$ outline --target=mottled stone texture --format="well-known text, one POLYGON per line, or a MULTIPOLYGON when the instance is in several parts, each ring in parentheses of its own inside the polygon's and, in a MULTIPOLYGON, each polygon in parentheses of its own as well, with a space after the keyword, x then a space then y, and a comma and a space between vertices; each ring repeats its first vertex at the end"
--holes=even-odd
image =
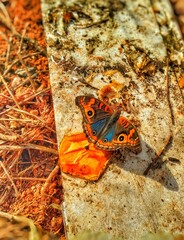
POLYGON ((50 78, 52 89, 58 140, 58 145, 65 135, 83 131, 82 126, 82 115, 75 103, 75 97, 79 95, 92 94, 98 98, 101 89, 115 81, 119 87, 116 92, 115 103, 126 103, 122 115, 134 121, 140 134, 143 151, 138 155, 122 152, 115 154, 103 176, 96 182, 89 182, 63 174, 64 200, 64 214, 68 239, 80 232, 90 230, 110 233, 113 237, 118 236, 124 239, 137 240, 148 232, 155 232, 166 231, 170 232, 183 231, 184 207, 183 203, 184 199, 183 167, 184 163, 184 118, 183 93, 178 84, 179 79, 182 75, 183 57, 183 43, 169 3, 165 0, 155 1, 145 1, 137 0, 133 1, 91 0, 80 0, 54 1, 42 0, 42 9, 48 48, 48 54, 50 70, 50 78), (157 166, 149 170, 146 176, 143 174, 155 156, 163 151, 161 157, 157 159, 157 166))

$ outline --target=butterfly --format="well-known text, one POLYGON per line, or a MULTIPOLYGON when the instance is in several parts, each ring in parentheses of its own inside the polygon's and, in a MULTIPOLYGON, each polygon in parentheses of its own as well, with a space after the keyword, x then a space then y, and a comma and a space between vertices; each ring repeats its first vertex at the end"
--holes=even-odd
POLYGON ((140 139, 136 129, 124 116, 120 116, 121 112, 120 110, 115 110, 111 107, 105 103, 98 99, 92 96, 77 96, 75 100, 76 105, 80 108, 83 116, 83 128, 86 135, 89 141, 90 142, 94 143, 96 147, 105 150, 110 151, 114 151, 114 150, 126 148, 135 153, 140 153, 141 149, 140 139))

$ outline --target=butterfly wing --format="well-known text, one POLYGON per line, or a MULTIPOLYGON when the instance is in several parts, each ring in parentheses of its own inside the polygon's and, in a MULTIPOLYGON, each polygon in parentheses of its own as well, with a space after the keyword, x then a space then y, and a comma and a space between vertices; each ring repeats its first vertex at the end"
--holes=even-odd
POLYGON ((77 96, 75 102, 76 104, 80 109, 83 115, 83 124, 84 130, 89 140, 90 141, 96 143, 101 133, 107 124, 109 120, 113 113, 113 110, 107 105, 101 101, 93 97, 89 96, 77 96))
POLYGON ((108 150, 114 150, 124 148, 126 148, 135 153, 140 153, 141 149, 140 139, 136 129, 135 128, 127 119, 121 116, 117 121, 111 125, 103 135, 101 135, 97 143, 96 142, 97 147, 108 150))
POLYGON ((111 151, 122 148, 129 148, 132 152, 139 153, 141 150, 140 140, 137 132, 134 126, 125 118, 120 116, 120 111, 115 112, 107 105, 101 101, 93 97, 89 96, 77 96, 76 99, 76 105, 80 108, 83 115, 83 127, 87 137, 88 137, 89 141, 95 143, 97 147, 102 149, 111 151))

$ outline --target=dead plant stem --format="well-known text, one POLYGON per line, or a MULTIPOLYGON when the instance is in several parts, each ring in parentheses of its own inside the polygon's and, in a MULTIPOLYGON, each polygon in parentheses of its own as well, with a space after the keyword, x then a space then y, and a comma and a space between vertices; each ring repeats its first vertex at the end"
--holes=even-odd
POLYGON ((14 189, 16 196, 18 195, 18 190, 13 181, 13 180, 10 175, 6 169, 6 168, 3 163, 4 162, 0 161, 0 165, 4 171, 7 177, 11 183, 14 189))
POLYGON ((40 151, 52 153, 58 155, 58 151, 54 149, 45 147, 40 145, 28 143, 29 144, 13 145, 2 145, 0 146, 0 150, 16 150, 31 149, 38 150, 40 151))
POLYGON ((169 70, 169 60, 167 57, 166 68, 166 92, 167 100, 170 112, 170 113, 172 124, 173 126, 175 123, 174 116, 172 106, 170 99, 170 94, 169 89, 170 85, 169 87, 170 84, 168 72, 169 70))
POLYGON ((16 98, 10 89, 3 76, 0 74, 0 78, 5 87, 9 93, 16 105, 20 110, 20 106, 16 98))

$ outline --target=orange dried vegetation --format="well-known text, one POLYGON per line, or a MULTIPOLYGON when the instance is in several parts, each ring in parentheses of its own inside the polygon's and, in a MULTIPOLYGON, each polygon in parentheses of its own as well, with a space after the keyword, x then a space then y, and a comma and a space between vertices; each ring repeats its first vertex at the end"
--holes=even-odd
POLYGON ((97 149, 93 143, 89 143, 84 133, 80 133, 78 134, 74 134, 69 136, 65 136, 62 141, 60 146, 59 155, 59 164, 61 168, 64 173, 67 173, 73 176, 81 178, 88 180, 98 180, 101 175, 104 171, 108 163, 111 156, 112 156, 112 152, 99 149, 97 149))
POLYGON ((23 215, 33 219, 36 224, 40 225, 48 231, 52 231, 58 234, 63 234, 63 228, 61 210, 57 209, 53 209, 52 204, 61 204, 62 200, 62 187, 60 181, 60 172, 54 170, 58 160, 58 156, 54 120, 54 116, 50 86, 48 66, 45 46, 46 46, 44 35, 40 5, 40 2, 36 0, 10 0, 0 4, 0 110, 0 211, 11 212, 12 214, 23 215), (49 180, 52 175, 52 182, 49 180))

